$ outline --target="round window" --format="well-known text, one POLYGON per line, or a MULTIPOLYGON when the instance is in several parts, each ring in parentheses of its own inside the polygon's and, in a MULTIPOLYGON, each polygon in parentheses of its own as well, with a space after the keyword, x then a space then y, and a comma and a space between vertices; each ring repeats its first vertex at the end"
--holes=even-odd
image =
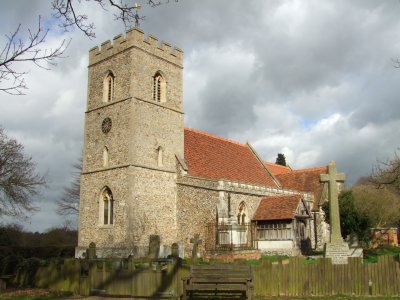
POLYGON ((103 120, 101 128, 102 128, 102 132, 106 134, 106 133, 110 132, 110 131, 112 127, 112 122, 110 118, 108 117, 103 120))

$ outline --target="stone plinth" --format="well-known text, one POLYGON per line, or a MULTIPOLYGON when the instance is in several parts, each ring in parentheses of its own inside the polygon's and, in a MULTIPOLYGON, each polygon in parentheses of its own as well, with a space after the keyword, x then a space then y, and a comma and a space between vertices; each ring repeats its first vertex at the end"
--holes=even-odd
POLYGON ((331 258, 332 260, 332 264, 347 264, 348 262, 348 258, 350 254, 350 250, 348 244, 345 242, 336 242, 334 243, 328 243, 326 244, 325 255, 326 258, 331 258))

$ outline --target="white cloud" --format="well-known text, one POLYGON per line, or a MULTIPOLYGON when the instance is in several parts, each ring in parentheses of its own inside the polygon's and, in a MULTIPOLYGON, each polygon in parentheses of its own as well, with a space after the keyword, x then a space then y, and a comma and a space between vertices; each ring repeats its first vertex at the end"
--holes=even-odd
MULTIPOLYGON (((391 59, 400 57, 400 18, 400 7, 396 1, 269 1, 255 0, 244 4, 240 1, 175 1, 152 10, 144 4, 143 11, 147 18, 141 25, 144 30, 183 49, 185 53, 184 86, 185 125, 244 142, 249 141, 266 160, 275 161, 277 153, 283 152, 292 168, 312 167, 326 164, 331 160, 336 160, 339 170, 346 172, 350 181, 369 174, 376 159, 389 159, 400 145, 399 94, 400 71, 394 68, 391 59)), ((49 174, 49 183, 38 203, 43 209, 31 219, 30 230, 43 230, 62 221, 54 213, 54 202, 70 179, 71 166, 80 156, 83 139, 83 120, 86 103, 87 55, 89 49, 124 31, 122 23, 114 22, 112 15, 87 2, 81 2, 79 8, 87 12, 96 25, 97 40, 89 40, 78 30, 73 30, 66 35, 57 29, 47 2, 33 1, 0 2, 0 24, 4 34, 14 30, 21 22, 24 29, 36 26, 38 14, 42 14, 47 25, 53 27, 46 44, 54 48, 63 37, 73 37, 65 59, 49 72, 29 65, 30 72, 27 77, 29 88, 27 96, 15 97, 0 94, 0 122, 8 134, 17 138, 38 163, 38 169, 49 174)))

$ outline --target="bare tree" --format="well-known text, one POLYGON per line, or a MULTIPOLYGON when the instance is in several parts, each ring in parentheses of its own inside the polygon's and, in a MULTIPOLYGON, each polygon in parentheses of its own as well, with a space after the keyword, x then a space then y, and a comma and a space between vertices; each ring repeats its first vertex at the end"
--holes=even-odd
POLYGON ((65 187, 63 193, 62 197, 57 202, 57 211, 56 209, 57 214, 66 216, 69 215, 77 215, 79 212, 80 188, 80 177, 82 169, 82 157, 77 164, 73 164, 73 171, 72 180, 69 186, 65 187))
MULTIPOLYGON (((29 62, 41 68, 49 69, 49 65, 55 65, 55 61, 62 57, 70 42, 64 39, 55 49, 47 48, 42 48, 45 42, 49 30, 42 27, 40 15, 37 30, 33 30, 28 29, 28 36, 25 40, 21 39, 21 23, 17 29, 6 36, 7 41, 0 53, 0 91, 13 95, 24 95, 24 91, 27 87, 24 76, 28 73, 24 65, 23 71, 15 66, 19 64, 29 62)), ((61 21, 59 25, 67 31, 70 27, 76 27, 88 37, 95 38, 95 24, 89 21, 89 16, 78 12, 81 1, 65 0, 52 0, 51 7, 54 12, 53 16, 61 21)), ((141 8, 140 4, 135 3, 131 5, 126 4, 123 0, 86 0, 86 2, 91 2, 95 3, 104 10, 113 10, 115 19, 122 21, 126 29, 133 25, 138 26, 140 20, 144 20, 145 17, 138 14, 138 10, 141 8)), ((162 5, 161 1, 146 0, 146 4, 152 7, 162 5)))
MULTIPOLYGON (((95 24, 89 21, 88 15, 79 13, 76 4, 73 0, 52 0, 51 7, 54 12, 53 16, 61 20, 60 26, 66 30, 67 30, 71 27, 76 27, 80 30, 87 36, 90 38, 95 38, 95 24)), ((122 0, 87 0, 88 2, 92 1, 97 4, 102 9, 107 11, 110 9, 114 11, 114 18, 123 22, 125 29, 127 29, 134 24, 138 26, 140 20, 144 20, 145 17, 138 14, 138 10, 142 7, 137 3, 133 3, 133 5, 128 4, 122 0)), ((160 6, 163 3, 160 1, 146 0, 146 4, 152 7, 160 6)), ((174 1, 178 3, 178 0, 174 1)))
POLYGON ((352 190, 354 196, 356 209, 367 215, 371 221, 373 227, 387 227, 396 224, 400 219, 400 196, 389 189, 388 187, 384 186, 378 189, 376 186, 370 183, 365 183, 354 186, 352 190))
POLYGON ((36 172, 36 166, 31 157, 26 156, 23 152, 24 147, 16 140, 7 136, 2 128, 0 126, 0 216, 3 215, 22 217, 27 212, 36 210, 32 203, 32 198, 38 194, 40 189, 45 183, 44 177, 36 172))
POLYGON ((63 57, 64 52, 68 46, 69 42, 64 40, 54 49, 43 49, 42 46, 45 42, 49 30, 42 29, 41 18, 39 17, 37 30, 32 31, 28 28, 28 37, 25 41, 21 39, 21 23, 16 30, 8 35, 6 35, 7 41, 0 53, 0 91, 13 95, 24 95, 23 91, 28 88, 23 77, 29 72, 27 71, 19 71, 17 65, 29 62, 41 68, 48 69, 50 65, 55 65, 55 60, 63 57))
POLYGON ((385 186, 399 193, 400 191, 400 158, 396 152, 394 159, 383 162, 379 162, 375 168, 373 174, 371 178, 371 182, 376 184, 380 188, 385 186))

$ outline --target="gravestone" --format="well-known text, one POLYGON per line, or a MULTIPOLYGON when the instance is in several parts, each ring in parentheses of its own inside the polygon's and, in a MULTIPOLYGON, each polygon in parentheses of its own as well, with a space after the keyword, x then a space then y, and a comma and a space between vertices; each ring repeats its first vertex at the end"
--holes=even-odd
POLYGON ((202 245, 202 241, 203 240, 199 239, 199 234, 195 234, 193 238, 190 239, 190 243, 194 244, 193 245, 192 252, 192 259, 196 259, 198 254, 198 247, 201 243, 202 245))
POLYGON ((158 235, 150 235, 149 244, 148 258, 153 259, 158 259, 160 250, 160 236, 158 235))
POLYGON ((87 250, 86 258, 89 259, 95 259, 96 257, 96 246, 94 242, 92 242, 89 244, 89 248, 87 250))
POLYGON ((174 258, 178 258, 179 256, 179 247, 177 243, 173 243, 171 246, 171 257, 174 258))
POLYGON ((325 252, 325 257, 331 258, 333 264, 347 264, 350 253, 348 244, 344 241, 341 235, 340 222, 339 208, 338 197, 338 182, 344 182, 345 178, 345 174, 341 173, 337 173, 336 166, 335 162, 331 161, 328 166, 328 174, 320 174, 320 182, 327 182, 328 186, 330 214, 330 242, 326 243, 325 252))

